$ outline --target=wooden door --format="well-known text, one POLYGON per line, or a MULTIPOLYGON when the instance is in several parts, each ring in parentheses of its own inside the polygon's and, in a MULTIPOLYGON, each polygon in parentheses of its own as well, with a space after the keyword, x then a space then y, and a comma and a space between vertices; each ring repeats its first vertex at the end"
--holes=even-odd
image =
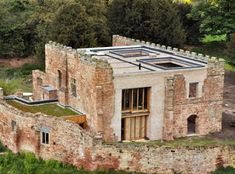
POLYGON ((133 140, 144 139, 146 136, 146 126, 147 116, 139 116, 135 117, 131 117, 123 118, 122 121, 122 140, 133 140))

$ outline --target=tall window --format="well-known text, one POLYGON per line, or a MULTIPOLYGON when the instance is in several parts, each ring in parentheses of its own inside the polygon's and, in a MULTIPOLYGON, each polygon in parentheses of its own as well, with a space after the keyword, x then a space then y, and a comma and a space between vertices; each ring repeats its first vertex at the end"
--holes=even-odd
POLYGON ((12 131, 16 131, 17 129, 16 121, 13 120, 12 119, 11 124, 12 131))
POLYGON ((122 111, 125 112, 140 111, 144 111, 148 109, 148 88, 137 88, 135 89, 124 89, 122 92, 122 111))
POLYGON ((41 143, 44 144, 49 144, 49 133, 44 131, 41 131, 41 143))
POLYGON ((58 71, 58 88, 61 88, 62 84, 62 73, 59 69, 58 71))
POLYGON ((71 81, 71 94, 76 97, 77 96, 76 87, 76 79, 72 78, 71 81))
POLYGON ((194 83, 189 83, 189 98, 194 98, 198 96, 198 84, 200 83, 196 82, 194 83))

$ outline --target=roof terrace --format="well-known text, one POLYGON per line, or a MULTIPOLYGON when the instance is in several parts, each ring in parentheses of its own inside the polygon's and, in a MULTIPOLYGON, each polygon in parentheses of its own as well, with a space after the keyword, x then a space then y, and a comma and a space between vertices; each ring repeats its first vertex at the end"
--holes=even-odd
POLYGON ((97 48, 93 48, 83 49, 87 55, 91 55, 98 59, 106 61, 110 64, 113 69, 114 75, 122 75, 132 73, 143 73, 152 72, 157 71, 155 72, 175 71, 192 69, 199 68, 203 68, 207 67, 207 62, 203 60, 193 58, 189 56, 184 56, 175 54, 175 52, 167 50, 159 49, 155 47, 139 45, 132 46, 111 47, 97 48))

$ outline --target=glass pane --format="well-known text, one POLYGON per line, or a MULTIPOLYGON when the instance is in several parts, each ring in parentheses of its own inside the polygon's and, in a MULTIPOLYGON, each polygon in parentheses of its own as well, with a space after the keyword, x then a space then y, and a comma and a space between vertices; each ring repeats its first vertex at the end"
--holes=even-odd
POLYGON ((130 110, 130 100, 131 96, 130 93, 131 95, 131 90, 125 89, 127 90, 123 90, 122 93, 122 110, 130 110))
POLYGON ((148 88, 144 88, 144 109, 148 109, 148 88))
POLYGON ((139 89, 139 93, 138 106, 138 110, 143 110, 143 88, 141 88, 139 89))
POLYGON ((122 110, 125 110, 125 94, 124 96, 125 90, 122 90, 122 110))
POLYGON ((133 110, 137 110, 137 93, 138 89, 133 89, 133 110))

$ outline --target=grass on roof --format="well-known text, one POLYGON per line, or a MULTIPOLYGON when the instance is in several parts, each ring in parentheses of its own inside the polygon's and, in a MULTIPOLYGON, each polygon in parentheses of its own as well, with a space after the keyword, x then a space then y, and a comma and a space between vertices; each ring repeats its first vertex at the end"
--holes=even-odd
POLYGON ((16 108, 24 112, 36 113, 40 112, 45 114, 47 115, 58 116, 58 117, 62 116, 79 115, 79 114, 67 108, 65 108, 65 109, 61 107, 56 104, 45 104, 33 106, 25 105, 20 103, 16 101, 10 100, 8 100, 7 103, 16 108))

